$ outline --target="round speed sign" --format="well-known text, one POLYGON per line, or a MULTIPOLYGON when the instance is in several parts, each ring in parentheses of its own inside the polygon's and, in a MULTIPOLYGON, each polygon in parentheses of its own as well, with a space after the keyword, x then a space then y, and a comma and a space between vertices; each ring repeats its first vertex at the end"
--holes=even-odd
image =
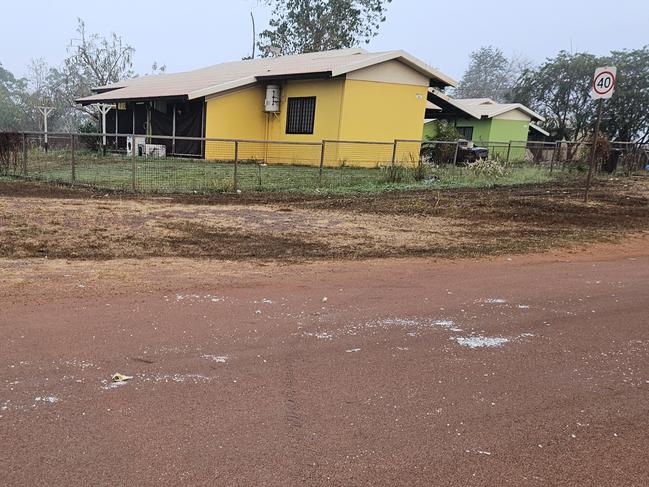
POLYGON ((615 90, 616 80, 616 68, 598 68, 593 79, 592 89, 592 93, 595 98, 610 98, 615 90))

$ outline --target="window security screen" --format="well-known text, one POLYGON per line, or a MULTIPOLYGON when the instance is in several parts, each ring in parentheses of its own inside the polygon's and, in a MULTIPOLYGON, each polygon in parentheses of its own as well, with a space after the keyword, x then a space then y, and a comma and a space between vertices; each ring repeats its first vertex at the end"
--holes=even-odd
POLYGON ((287 121, 286 130, 286 134, 313 134, 314 130, 315 109, 316 103, 316 97, 296 97, 288 99, 287 121))

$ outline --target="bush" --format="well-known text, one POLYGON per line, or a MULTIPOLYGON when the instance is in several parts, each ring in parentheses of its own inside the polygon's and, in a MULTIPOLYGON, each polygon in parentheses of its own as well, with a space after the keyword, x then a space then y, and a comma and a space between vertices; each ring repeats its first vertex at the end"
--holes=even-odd
MULTIPOLYGON (((79 141, 81 146, 92 151, 99 151, 101 148, 101 137, 97 136, 80 136, 79 141)), ((94 133, 98 133, 97 122, 91 119, 88 119, 80 125, 78 131, 82 134, 94 133)))
POLYGON ((428 178, 431 172, 431 168, 430 164, 425 163, 420 160, 415 167, 413 171, 413 176, 415 181, 419 182, 424 180, 428 178))
POLYGON ((477 161, 468 164, 468 169, 476 175, 489 177, 490 178, 497 178, 506 176, 509 172, 505 164, 504 164, 498 160, 490 160, 478 159, 477 161))
POLYGON ((391 165, 386 166, 380 180, 383 183, 387 183, 394 184, 403 183, 411 180, 412 176, 411 171, 413 171, 408 168, 400 165, 396 165, 391 164, 391 165))
POLYGON ((437 144, 433 142, 437 141, 444 142, 444 141, 453 142, 457 141, 462 138, 453 125, 445 121, 432 121, 434 136, 426 136, 426 140, 431 142, 422 144, 421 153, 421 158, 426 162, 433 162, 439 164, 448 164, 454 162, 456 148, 456 144, 437 144))
POLYGON ((18 164, 19 155, 22 149, 22 136, 18 133, 0 133, 0 174, 7 174, 11 172, 16 172, 18 164))

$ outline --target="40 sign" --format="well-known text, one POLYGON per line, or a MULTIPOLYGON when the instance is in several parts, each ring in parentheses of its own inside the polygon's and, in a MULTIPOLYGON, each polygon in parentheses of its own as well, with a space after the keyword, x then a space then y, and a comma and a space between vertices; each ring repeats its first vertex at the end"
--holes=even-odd
POLYGON ((608 99, 612 97, 616 85, 617 69, 616 67, 601 67, 596 70, 593 81, 591 92, 591 97, 594 99, 608 99))

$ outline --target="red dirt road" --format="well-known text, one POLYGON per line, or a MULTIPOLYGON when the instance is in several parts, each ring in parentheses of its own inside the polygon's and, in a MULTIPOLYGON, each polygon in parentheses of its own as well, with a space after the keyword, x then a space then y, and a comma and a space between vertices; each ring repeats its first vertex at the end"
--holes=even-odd
POLYGON ((62 265, 56 281, 35 280, 4 292, 0 321, 0 485, 384 485, 423 486, 566 485, 649 486, 649 252, 646 243, 634 253, 521 257, 479 262, 392 261, 249 267, 236 272, 228 264, 208 263, 192 277, 157 266, 143 279, 88 281, 78 267, 62 265), (117 388, 109 384, 114 371, 135 377, 117 388))

